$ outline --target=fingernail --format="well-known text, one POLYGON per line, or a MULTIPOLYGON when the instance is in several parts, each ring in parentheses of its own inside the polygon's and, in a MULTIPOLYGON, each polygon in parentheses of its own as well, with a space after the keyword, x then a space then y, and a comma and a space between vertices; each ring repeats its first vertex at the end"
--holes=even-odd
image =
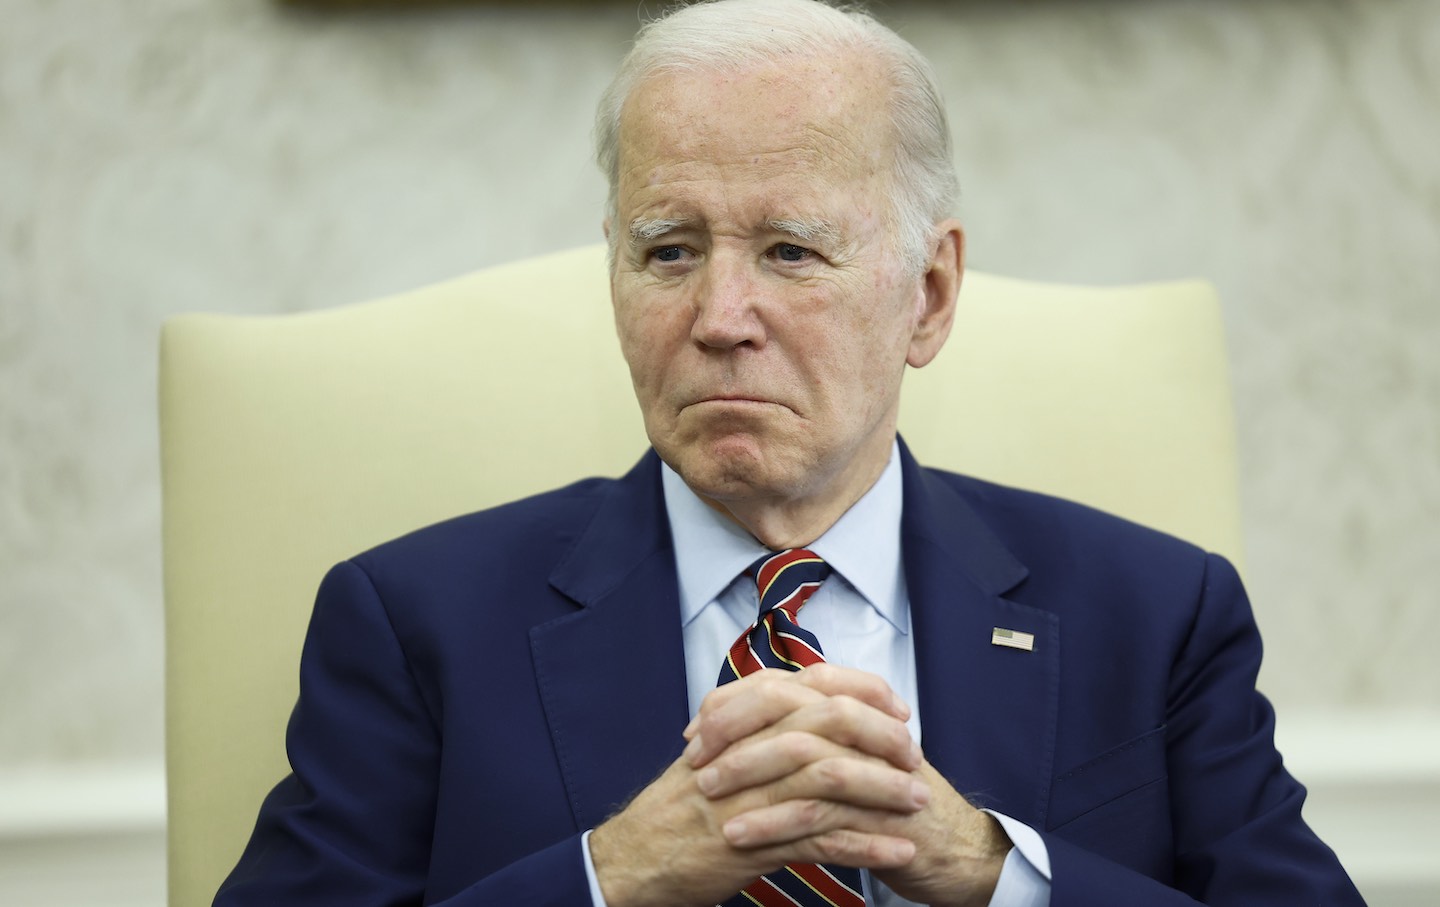
POLYGON ((746 843, 749 830, 748 824, 743 819, 735 818, 726 823, 722 829, 724 835, 731 844, 742 845, 746 843))
POLYGON ((688 740, 692 738, 698 728, 699 720, 699 715, 693 717, 682 732, 683 737, 688 740))
POLYGON ((681 756, 689 763, 693 763, 701 748, 701 739, 698 734, 690 738, 681 756))
POLYGON ((712 767, 703 769, 696 777, 696 783, 700 790, 708 796, 717 788, 719 781, 718 771, 712 767))
POLYGON ((913 804, 918 809, 925 807, 928 803, 930 799, 930 791, 927 785, 917 779, 911 781, 911 788, 910 793, 913 804))

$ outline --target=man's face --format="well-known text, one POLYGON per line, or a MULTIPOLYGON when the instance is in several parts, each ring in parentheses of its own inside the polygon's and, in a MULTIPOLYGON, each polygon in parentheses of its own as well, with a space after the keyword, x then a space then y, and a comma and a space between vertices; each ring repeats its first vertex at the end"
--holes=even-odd
POLYGON ((866 61, 814 61, 732 75, 690 73, 655 76, 635 88, 622 117, 616 218, 612 293, 618 330, 651 443, 697 493, 723 505, 858 498, 883 468, 893 438, 901 378, 907 359, 921 365, 938 351, 915 339, 926 299, 924 276, 907 275, 890 234, 891 142, 881 81, 866 61))

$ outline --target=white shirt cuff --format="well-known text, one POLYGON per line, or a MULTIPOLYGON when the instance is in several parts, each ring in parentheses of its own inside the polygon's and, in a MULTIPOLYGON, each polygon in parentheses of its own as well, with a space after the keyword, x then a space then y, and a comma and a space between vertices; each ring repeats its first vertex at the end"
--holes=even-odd
POLYGON ((992 810, 982 810, 997 819, 1014 846, 1047 882, 1051 880, 1051 870, 1048 852, 1043 840, 1038 832, 1018 820, 992 810))
POLYGON ((585 871, 590 893, 592 907, 607 907, 598 882, 589 846, 589 839, 593 829, 583 832, 581 840, 585 871))
POLYGON ((984 810, 997 820, 1014 845, 1006 857, 1003 869, 988 907, 1048 907, 1050 899, 1051 868, 1047 849, 1039 833, 1032 828, 1008 816, 989 810, 984 810))

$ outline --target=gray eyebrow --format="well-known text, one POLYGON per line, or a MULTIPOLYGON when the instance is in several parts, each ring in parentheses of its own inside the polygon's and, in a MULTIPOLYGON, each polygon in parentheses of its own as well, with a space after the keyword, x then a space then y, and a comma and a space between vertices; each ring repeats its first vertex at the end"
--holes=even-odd
MULTIPOLYGON (((840 231, 830 222, 817 219, 776 218, 767 222, 767 226, 774 231, 786 234, 802 242, 814 242, 821 239, 836 244, 840 238, 840 231)), ((628 238, 632 246, 647 243, 692 223, 688 218, 642 218, 632 220, 628 228, 628 238)))
POLYGON ((628 232, 630 244, 635 245, 651 241, 689 223, 687 219, 657 218, 637 218, 629 224, 628 232))
POLYGON ((772 219, 767 223, 771 229, 791 236, 805 242, 813 242, 819 238, 835 244, 840 239, 840 231, 831 223, 823 220, 795 219, 772 219))

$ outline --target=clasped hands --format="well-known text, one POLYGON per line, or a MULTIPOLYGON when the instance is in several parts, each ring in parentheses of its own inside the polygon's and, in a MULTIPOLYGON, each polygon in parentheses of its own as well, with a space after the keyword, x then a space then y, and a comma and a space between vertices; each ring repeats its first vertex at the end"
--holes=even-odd
POLYGON ((907 900, 930 905, 987 905, 1011 843, 992 817, 975 809, 930 765, 904 725, 911 709, 875 674, 822 663, 798 672, 763 670, 713 690, 685 731, 687 746, 682 756, 590 836, 590 852, 608 907, 710 907, 729 897, 753 879, 790 863, 826 863, 865 868, 907 900))

